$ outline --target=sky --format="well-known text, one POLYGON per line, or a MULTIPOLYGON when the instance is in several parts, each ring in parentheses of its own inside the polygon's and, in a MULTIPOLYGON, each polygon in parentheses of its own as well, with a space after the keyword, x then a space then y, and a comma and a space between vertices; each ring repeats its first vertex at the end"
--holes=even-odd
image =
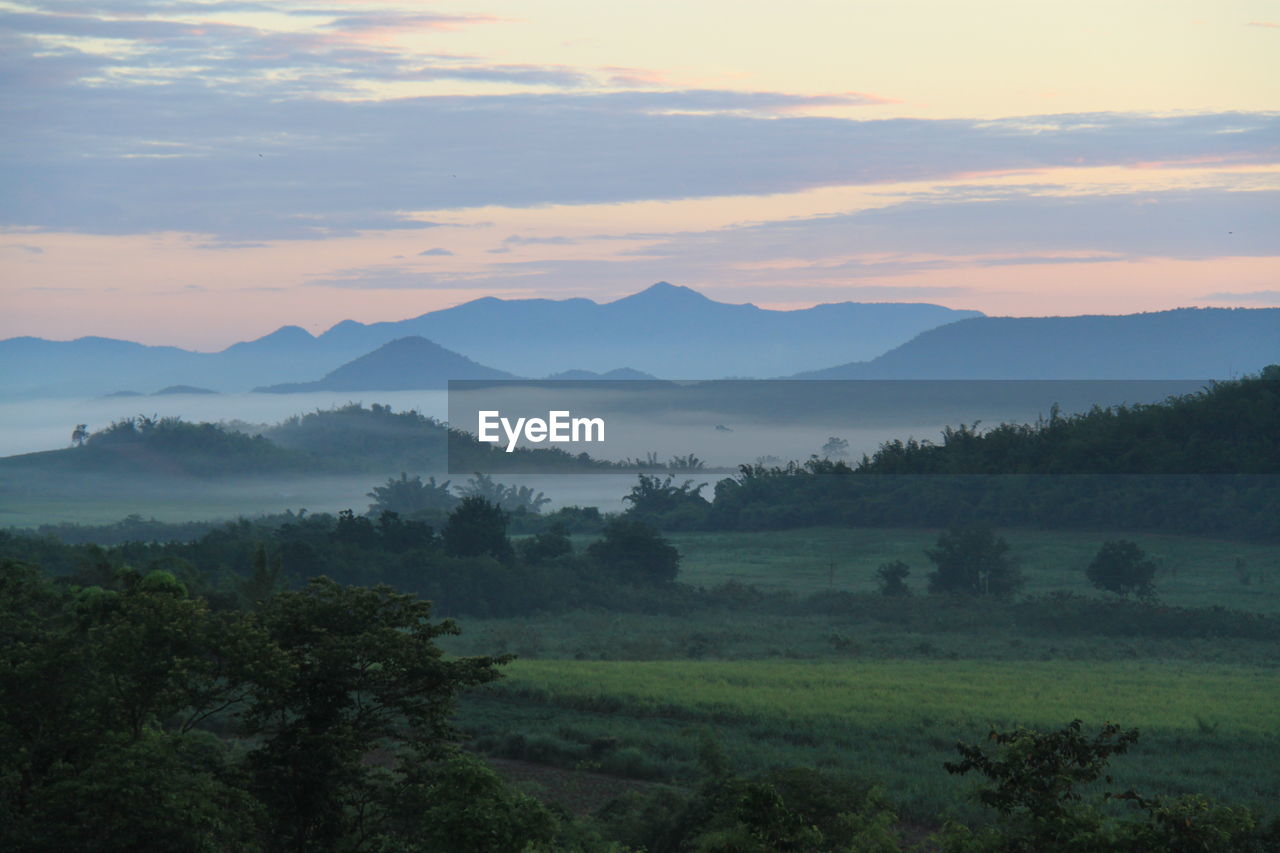
POLYGON ((0 3, 0 337, 98 335, 212 351, 293 323, 317 334, 341 320, 397 320, 484 296, 614 300, 661 280, 692 287, 715 299, 791 310, 829 301, 926 302, 1002 315, 1115 314, 1193 306, 1280 307, 1280 3, 1221 0, 786 1, 446 0, 404 3, 357 0, 132 0, 0 3))

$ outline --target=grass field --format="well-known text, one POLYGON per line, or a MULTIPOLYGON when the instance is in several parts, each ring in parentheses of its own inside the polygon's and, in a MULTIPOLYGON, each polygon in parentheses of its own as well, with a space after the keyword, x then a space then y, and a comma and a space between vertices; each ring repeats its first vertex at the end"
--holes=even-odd
MULTIPOLYGON (((1144 533, 1049 531, 1006 529, 997 532, 1009 542, 1012 555, 1028 580, 1023 593, 1034 594, 1058 590, 1093 593, 1083 572, 1104 540, 1124 538, 1137 542, 1161 567, 1155 583, 1162 600, 1178 606, 1219 606, 1280 614, 1280 546, 1144 533)), ((762 532, 671 533, 668 537, 682 552, 681 581, 710 587, 732 579, 770 589, 785 589, 804 594, 827 588, 872 591, 876 588, 875 571, 883 563, 901 559, 912 568, 908 583, 919 591, 925 590, 927 574, 934 568, 924 553, 936 543, 938 530, 858 528, 813 528, 762 532)))
POLYGON ((955 758, 955 741, 981 742, 991 726, 1057 728, 1077 717, 1094 726, 1109 721, 1139 728, 1143 734, 1136 752, 1115 761, 1116 785, 1150 793, 1199 792, 1272 810, 1280 798, 1280 675, 1277 669, 1150 661, 1098 663, 888 660, 874 661, 667 661, 627 662, 524 660, 512 663, 502 684, 465 700, 463 723, 482 737, 506 730, 526 733, 522 747, 563 762, 590 743, 610 742, 612 752, 582 764, 639 776, 689 778, 699 731, 711 731, 738 766, 750 770, 801 764, 823 767, 878 782, 907 813, 926 818, 965 809, 964 784, 944 772, 942 762, 955 758))
MULTIPOLYGON (((694 781, 700 740, 711 733, 741 773, 803 764, 882 784, 890 801, 908 818, 935 827, 948 815, 981 820, 966 780, 946 774, 942 762, 956 759, 956 742, 982 742, 992 726, 1056 729, 1078 717, 1093 727, 1109 721, 1142 731, 1138 747, 1113 762, 1114 789, 1168 795, 1196 792, 1277 815, 1280 801, 1280 651, 1274 643, 1207 637, 1056 636, 1031 626, 986 621, 981 606, 953 602, 927 618, 903 626, 840 613, 808 614, 794 608, 714 609, 688 616, 580 611, 502 620, 463 620, 464 635, 449 644, 454 653, 514 652, 520 656, 501 683, 463 698, 460 722, 478 748, 514 758, 652 780, 694 781)), ((877 566, 898 558, 912 566, 910 585, 923 596, 936 529, 817 529, 768 532, 669 534, 683 555, 681 581, 711 588, 732 580, 802 596, 828 588, 873 592, 877 566)), ((1134 539, 1162 565, 1156 583, 1162 602, 1185 607, 1224 607, 1261 613, 1280 613, 1280 547, 1164 535, 1015 530, 1001 530, 1027 579, 1026 594, 1063 590, 1097 596, 1082 571, 1103 541, 1134 539)), ((579 549, 594 537, 575 537, 579 549)))

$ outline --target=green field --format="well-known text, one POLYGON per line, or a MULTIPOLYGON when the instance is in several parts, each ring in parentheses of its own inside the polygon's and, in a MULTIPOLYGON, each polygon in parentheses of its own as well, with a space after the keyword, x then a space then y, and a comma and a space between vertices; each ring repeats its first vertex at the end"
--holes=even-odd
POLYGON ((610 738, 614 750, 596 758, 600 767, 640 776, 690 778, 698 731, 711 731, 739 767, 750 770, 801 764, 824 767, 883 784, 890 798, 912 815, 934 816, 966 808, 963 783, 946 775, 941 763, 955 757, 955 741, 981 741, 991 726, 1057 728, 1077 717, 1092 725, 1110 721, 1141 729, 1139 749, 1115 762, 1116 784, 1146 792, 1177 793, 1193 791, 1268 808, 1280 798, 1280 669, 1147 661, 1097 663, 888 660, 874 661, 666 661, 628 662, 520 660, 509 667, 503 683, 467 700, 463 721, 482 737, 504 731, 534 733, 524 747, 562 761, 578 746, 610 738))
MULTIPOLYGON (((1138 542, 1161 566, 1155 582, 1162 601, 1181 606, 1221 606, 1258 612, 1280 613, 1280 546, 1144 533, 1049 531, 1006 529, 997 532, 1010 543, 1011 553, 1026 577, 1026 595, 1061 590, 1092 594, 1083 571, 1104 541, 1123 538, 1138 542)), ((912 568, 908 583, 922 592, 932 565, 924 554, 937 541, 938 530, 863 528, 812 528, 761 532, 672 533, 668 537, 682 552, 681 581, 710 587, 733 579, 768 589, 785 589, 804 594, 831 587, 858 591, 875 591, 875 570, 886 561, 902 560, 912 568)))
MULTIPOLYGON (((688 785, 696 778, 699 743, 710 732, 742 773, 803 764, 882 784, 890 801, 910 819, 935 827, 947 814, 982 820, 965 780, 946 774, 942 762, 956 759, 956 742, 982 742, 991 727, 1059 728, 1077 717, 1092 727, 1110 721, 1142 731, 1137 749, 1113 761, 1114 789, 1169 795, 1197 792, 1276 814, 1280 796, 1280 651, 1274 642, 1217 637, 1098 636, 1087 628, 1070 636, 1010 620, 985 602, 928 597, 925 580, 932 567, 924 553, 938 538, 936 529, 815 529, 768 532, 668 534, 683 554, 681 581, 710 588, 735 581, 794 596, 682 615, 579 611, 506 619, 464 619, 464 634, 448 643, 454 653, 512 652, 520 656, 501 683, 463 698, 460 721, 477 748, 502 756, 688 785), (924 606, 909 624, 878 620, 866 612, 805 612, 802 597, 831 588, 871 594, 877 566, 897 558, 913 567, 909 582, 924 606)), ((1176 536, 1001 529, 1026 577, 1029 595, 1061 590, 1098 597, 1082 571, 1102 542, 1122 537, 1137 541, 1162 567, 1155 581, 1161 602, 1182 607, 1280 613, 1280 547, 1176 536)), ((574 537, 579 549, 594 537, 574 537)))

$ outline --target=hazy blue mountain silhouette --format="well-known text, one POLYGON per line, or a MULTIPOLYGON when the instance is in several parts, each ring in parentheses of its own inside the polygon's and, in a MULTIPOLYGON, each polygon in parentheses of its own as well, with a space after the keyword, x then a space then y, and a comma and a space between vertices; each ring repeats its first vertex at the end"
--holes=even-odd
POLYGON ((958 311, 931 304, 851 303, 826 304, 795 311, 768 310, 749 304, 731 304, 714 301, 689 288, 661 282, 638 293, 603 305, 587 299, 549 300, 545 299, 505 300, 488 297, 404 321, 363 325, 349 321, 334 326, 318 340, 344 347, 376 345, 389 335, 418 334, 489 364, 528 375, 543 376, 571 369, 589 369, 602 364, 627 364, 633 369, 663 378, 715 378, 727 376, 777 376, 838 361, 871 358, 929 328, 958 319, 979 316, 980 312, 958 311))
POLYGON ((545 377, 548 380, 654 380, 658 377, 630 368, 623 367, 600 373, 588 370, 576 369, 558 372, 545 377))
POLYGON ((1223 379, 1255 372, 1280 359, 1280 309, 1186 309, 1116 316, 1105 315, 1037 318, 984 317, 964 320, 927 330, 910 341, 874 359, 796 374, 798 379, 1223 379))
POLYGON ((345 320, 318 336, 292 325, 212 354, 99 338, 84 338, 63 342, 26 337, 0 341, 0 394, 30 396, 100 394, 125 387, 148 393, 170 385, 192 385, 227 392, 270 384, 311 381, 394 340, 417 335, 497 369, 533 376, 619 364, 661 378, 715 378, 727 376, 775 376, 847 361, 872 358, 926 330, 954 320, 981 315, 927 304, 837 303, 788 312, 717 302, 690 289, 663 283, 607 304, 580 298, 563 300, 485 298, 401 321, 364 324, 345 320))
POLYGON ((444 389, 449 379, 515 379, 512 374, 484 366, 419 336, 410 336, 393 341, 332 371, 318 381, 280 384, 256 388, 259 392, 284 393, 312 391, 382 391, 444 389))
POLYGON ((175 385, 168 386, 157 391, 153 392, 152 396, 173 395, 187 395, 196 394, 205 395, 219 393, 210 389, 187 385, 175 385))

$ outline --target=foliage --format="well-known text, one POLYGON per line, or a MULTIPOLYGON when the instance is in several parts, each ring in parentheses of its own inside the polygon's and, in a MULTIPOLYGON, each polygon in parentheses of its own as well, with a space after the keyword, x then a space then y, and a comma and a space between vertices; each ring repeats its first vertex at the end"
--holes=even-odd
POLYGON ((403 471, 399 478, 390 478, 384 486, 376 486, 366 495, 375 500, 369 507, 369 513, 393 512, 404 517, 431 510, 451 510, 459 501, 450 491, 450 480, 437 484, 433 475, 425 482, 416 474, 411 480, 403 471))
POLYGON ((441 534, 446 554, 458 557, 490 556, 502 563, 508 563, 514 560, 514 549, 506 533, 509 516, 502 508, 481 497, 465 497, 450 516, 441 534))
POLYGON ((1017 591, 1023 585, 1023 578, 1008 556, 1009 544, 987 527, 954 527, 939 536, 935 548, 926 550, 926 555, 937 567, 928 580, 930 592, 940 592, 1004 596, 1017 591))
POLYGON ((726 530, 781 529, 820 525, 947 527, 978 524, 1076 529, 1121 528, 1279 541, 1280 533, 1280 438, 1280 373, 1268 367, 1262 377, 1215 383, 1204 391, 1152 405, 1101 409, 1067 417, 1056 415, 1032 425, 1004 425, 981 432, 974 426, 945 429, 941 445, 913 440, 888 442, 856 466, 815 457, 803 463, 741 465, 739 476, 716 483, 713 505, 703 522, 704 528, 726 530))
POLYGON ((674 475, 668 474, 665 478, 640 473, 637 483, 622 500, 630 504, 627 515, 665 529, 677 529, 697 527, 703 524, 710 509, 710 503, 700 495, 705 483, 693 486, 693 480, 686 480, 679 485, 674 485, 674 475))
POLYGON ((475 758, 460 753, 440 762, 416 762, 407 766, 403 775, 387 792, 388 810, 396 830, 392 837, 409 840, 392 847, 399 853, 429 853, 445 849, 454 853, 490 853, 494 851, 520 851, 556 841, 562 822, 548 808, 529 795, 512 790, 492 770, 475 758))
POLYGON ((910 572, 909 566, 901 560, 895 560, 890 562, 882 564, 877 570, 880 594, 889 597, 901 597, 910 595, 911 591, 905 582, 910 572))
POLYGON ((508 485, 496 482, 490 477, 482 473, 478 473, 459 490, 462 497, 476 497, 484 499, 510 513, 540 513, 542 506, 551 502, 544 494, 527 486, 508 485))
POLYGON ((992 751, 976 745, 961 744, 956 747, 963 760, 944 764, 949 773, 962 774, 977 770, 989 783, 977 791, 978 800, 1005 818, 1028 820, 1051 825, 1060 823, 1083 797, 1077 788, 1102 778, 1109 758, 1126 752, 1138 739, 1139 731, 1108 723, 1091 739, 1082 733, 1082 720, 1076 719, 1059 731, 1043 734, 1023 727, 1007 732, 991 731, 988 737, 992 751))
POLYGON ((604 569, 619 578, 633 583, 648 584, 668 584, 674 582, 678 574, 680 557, 676 548, 666 541, 656 529, 640 521, 627 518, 618 518, 605 525, 602 538, 587 548, 587 555, 604 569))
POLYGON ((974 830, 954 823, 945 828, 940 838, 944 853, 1032 853, 1086 850, 1101 853, 1158 850, 1176 853, 1239 853, 1262 849, 1263 838, 1256 830, 1256 817, 1246 808, 1222 806, 1201 795, 1149 799, 1129 790, 1119 794, 1109 792, 1087 799, 1081 788, 1103 777, 1109 785, 1113 779, 1106 774, 1109 758, 1126 752, 1138 739, 1138 732, 1107 723, 1091 738, 1083 734, 1078 718, 1059 731, 1043 733, 1021 727, 1004 733, 993 729, 988 738, 993 747, 959 744, 962 761, 944 764, 950 774, 978 771, 987 781, 977 791, 980 802, 997 812, 998 826, 974 830), (1101 807, 1109 800, 1128 801, 1142 810, 1140 816, 1124 820, 1108 814, 1101 807))
POLYGON ((258 613, 213 612, 169 573, 118 570, 108 586, 81 588, 52 584, 30 566, 4 561, 0 568, 0 848, 18 851, 107 850, 362 850, 375 836, 398 842, 385 795, 389 787, 451 754, 449 717, 457 691, 495 679, 502 658, 444 658, 435 640, 458 629, 450 622, 431 623, 429 604, 384 588, 353 588, 318 578, 302 591, 279 593, 262 602, 258 613), (366 760, 379 749, 403 759, 395 773, 366 760), (243 747, 237 750, 202 729, 209 726, 235 734, 243 747))
POLYGON ((1209 384, 1202 392, 1170 398, 1162 403, 1102 408, 1062 417, 1054 407, 1049 418, 1027 425, 1004 424, 981 433, 974 427, 946 428, 942 443, 889 441, 857 467, 859 472, 881 474, 1221 474, 1280 474, 1280 386, 1273 365, 1258 376, 1209 384))
POLYGON ((849 443, 847 439, 831 436, 824 444, 821 449, 822 456, 829 459, 833 458, 838 459, 844 459, 848 454, 849 443))
POLYGON ((613 803, 602 816, 607 828, 623 842, 654 853, 693 851, 700 853, 774 853, 778 851, 803 851, 807 853, 895 853, 901 849, 894 825, 896 817, 875 790, 835 775, 804 767, 774 770, 758 778, 745 778, 730 771, 717 751, 703 748, 702 778, 696 789, 687 795, 662 789, 644 797, 632 797, 613 803))
POLYGON ((1135 542, 1124 540, 1115 540, 1104 543, 1086 570, 1086 576, 1095 587, 1125 596, 1133 594, 1140 598, 1151 598, 1155 597, 1154 577, 1158 567, 1135 542))
POLYGON ((255 682, 244 717, 246 734, 261 739, 261 746, 249 755, 253 792, 270 812, 273 836, 289 849, 332 849, 346 837, 367 835, 368 803, 376 797, 378 773, 363 760, 372 749, 391 741, 424 758, 439 758, 451 734, 447 719, 457 690, 496 679, 497 658, 445 660, 435 642, 438 637, 458 631, 453 622, 430 623, 430 604, 385 588, 347 588, 321 577, 301 591, 278 594, 261 611, 261 623, 270 642, 283 653, 284 667, 255 682))
POLYGON ((556 523, 548 530, 520 541, 518 549, 520 557, 525 563, 536 565, 571 555, 573 549, 567 528, 561 523, 556 523))

